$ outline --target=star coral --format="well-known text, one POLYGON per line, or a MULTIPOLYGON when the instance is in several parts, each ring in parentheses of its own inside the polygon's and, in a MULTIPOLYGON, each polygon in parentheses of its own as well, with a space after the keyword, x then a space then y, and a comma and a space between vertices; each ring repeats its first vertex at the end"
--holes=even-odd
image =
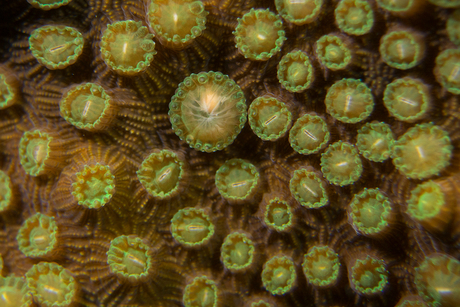
POLYGON ((460 128, 460 78, 457 21, 458 0, 330 0, 74 0, 6 1, 0 13, 0 253, 3 265, 0 280, 0 305, 13 296, 23 304, 52 305, 50 298, 72 307, 127 306, 346 306, 371 307, 456 305, 459 291, 457 261, 460 256, 459 164, 460 128), (42 277, 48 266, 61 271, 42 277), (49 38, 37 34, 39 29, 49 29, 49 38))

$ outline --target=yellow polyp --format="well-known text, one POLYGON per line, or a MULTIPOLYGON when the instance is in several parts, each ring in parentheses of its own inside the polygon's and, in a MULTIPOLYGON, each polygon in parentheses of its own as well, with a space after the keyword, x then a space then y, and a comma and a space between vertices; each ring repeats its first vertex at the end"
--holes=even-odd
POLYGON ((107 260, 111 272, 121 279, 133 283, 144 281, 148 278, 152 264, 152 260, 148 244, 140 238, 132 235, 128 236, 122 235, 112 240, 107 254, 107 260))
POLYGON ((74 28, 61 26, 44 26, 33 31, 29 39, 29 43, 32 54, 40 63, 50 69, 62 69, 76 62, 83 50, 84 43, 82 34, 74 28))
POLYGON ((238 24, 234 32, 236 42, 236 46, 240 52, 244 57, 252 60, 265 61, 267 60, 280 51, 283 44, 286 39, 282 23, 278 16, 268 10, 257 10, 252 9, 242 17, 238 19, 238 24))
POLYGON ((108 66, 119 74, 126 75, 135 75, 146 70, 150 65, 156 52, 155 49, 155 44, 153 40, 153 34, 149 33, 147 27, 143 26, 141 22, 136 22, 132 20, 126 20, 113 23, 108 25, 107 29, 105 30, 101 39, 101 54, 103 59, 108 66))
POLYGON ((78 285, 74 278, 69 271, 56 263, 40 262, 32 267, 26 274, 26 281, 34 300, 44 307, 70 307, 72 303, 74 303, 78 293, 78 285))
POLYGON ((418 65, 424 57, 425 49, 425 44, 421 35, 415 31, 409 30, 395 29, 397 30, 390 31, 381 38, 379 50, 383 60, 390 66, 399 69, 404 70, 412 68, 418 65))
POLYGON ((206 28, 206 17, 209 13, 205 10, 204 5, 201 1, 189 0, 149 0, 148 13, 148 20, 150 27, 162 44, 171 48, 180 49, 187 46, 203 33, 206 28))
POLYGON ((86 83, 70 88, 64 95, 60 103, 60 112, 62 117, 68 122, 78 128, 90 131, 100 131, 108 128, 117 114, 117 108, 114 104, 114 100, 105 90, 102 86, 92 83, 86 83))
POLYGON ((201 209, 191 208, 185 208, 178 211, 173 217, 171 221, 171 232, 175 240, 186 247, 193 248, 206 245, 214 234, 214 226, 210 220, 209 216, 201 209))
POLYGON ((217 286, 215 282, 206 276, 201 276, 193 278, 195 279, 185 287, 182 301, 185 307, 218 307, 218 298, 219 294, 217 286))
POLYGON ((321 9, 323 4, 323 0, 275 0, 275 4, 278 12, 284 19, 296 25, 301 25, 311 23, 316 20, 316 19, 321 12, 321 9))

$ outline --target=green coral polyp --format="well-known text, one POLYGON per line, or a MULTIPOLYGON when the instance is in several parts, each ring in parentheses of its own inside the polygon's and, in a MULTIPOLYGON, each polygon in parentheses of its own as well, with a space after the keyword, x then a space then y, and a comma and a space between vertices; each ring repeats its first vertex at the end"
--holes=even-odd
POLYGON ((385 263, 383 260, 375 258, 369 255, 364 259, 357 259, 351 268, 350 282, 355 291, 360 294, 367 296, 370 296, 382 293, 386 287, 388 283, 388 272, 385 267, 385 263))
POLYGON ((265 61, 267 60, 280 51, 283 44, 286 39, 281 19, 276 15, 268 10, 259 9, 257 10, 252 9, 240 18, 238 18, 238 24, 233 34, 235 35, 236 47, 245 58, 252 60, 265 61))
POLYGON ((435 63, 434 74, 438 82, 449 92, 456 95, 460 94, 460 49, 447 49, 439 54, 436 58, 435 63))
POLYGON ((303 271, 308 282, 315 287, 327 288, 335 285, 338 279, 341 265, 337 253, 328 246, 314 246, 309 249, 308 253, 304 255, 304 260, 302 264, 303 271))
POLYGON ((311 114, 307 114, 297 119, 297 120, 291 129, 289 135, 289 140, 292 148, 298 153, 306 155, 317 153, 325 148, 330 139, 330 134, 326 122, 319 116, 311 114))
POLYGON ((425 302, 427 302, 429 306, 437 307, 446 306, 457 306, 460 295, 460 261, 448 255, 438 253, 426 257, 425 259, 415 271, 415 277, 414 281, 419 294, 425 302))
POLYGON ((446 26, 447 33, 451 41, 458 46, 460 45, 460 10, 458 9, 453 12, 452 12, 447 21, 446 26))
POLYGON ((84 42, 82 34, 77 30, 73 28, 64 26, 44 26, 33 31, 29 38, 29 46, 33 56, 43 65, 47 68, 52 70, 65 68, 76 62, 81 53, 83 52, 84 42))
POLYGON ((71 273, 66 269, 55 263, 41 262, 35 265, 25 274, 27 285, 35 301, 44 307, 69 307, 76 301, 78 290, 78 285, 71 273))
POLYGON ((215 178, 215 183, 222 197, 231 202, 241 202, 249 200, 256 192, 260 177, 259 173, 254 165, 241 159, 229 159, 217 170, 215 178))
POLYGON ((369 32, 373 26, 374 22, 374 14, 369 2, 362 0, 341 0, 334 11, 335 17, 336 22, 340 30, 348 34, 353 35, 363 35, 369 32))
POLYGON ((419 80, 411 78, 401 78, 403 79, 398 79, 387 85, 386 89, 385 89, 383 101, 390 114, 399 120, 407 122, 413 122, 422 119, 426 114, 430 106, 430 98, 427 86, 419 80))
POLYGON ((71 2, 73 0, 27 0, 33 7, 47 11, 48 10, 58 8, 62 6, 64 6, 71 2))
POLYGON ((304 169, 300 169, 295 171, 291 179, 289 184, 291 193, 298 202, 303 206, 310 209, 315 208, 320 208, 328 204, 328 196, 326 190, 325 184, 314 172, 304 169))
POLYGON ((280 198, 275 198, 270 200, 265 209, 264 216, 264 221, 266 225, 276 231, 281 232, 289 230, 293 224, 293 218, 294 216, 291 208, 287 202, 279 199, 280 198))
POLYGON ((205 276, 200 276, 194 278, 192 282, 187 285, 184 290, 183 301, 182 301, 185 307, 200 307, 204 306, 209 307, 218 307, 218 289, 216 283, 212 280, 205 276))
POLYGON ((18 80, 10 70, 4 66, 0 65, 0 110, 7 108, 19 102, 20 90, 20 85, 18 80))
POLYGON ((58 228, 54 217, 49 216, 39 213, 37 213, 26 220, 19 230, 16 238, 19 249, 25 256, 35 258, 40 257, 40 258, 52 256, 55 252, 57 247, 57 238, 58 228))
POLYGON ((26 173, 32 176, 38 176, 46 173, 47 169, 46 165, 48 160, 50 159, 51 150, 50 149, 50 144, 53 140, 53 137, 47 133, 39 130, 34 130, 25 132, 20 141, 19 146, 19 152, 20 162, 26 173))
POLYGON ((385 123, 381 122, 372 122, 364 125, 358 132, 356 145, 361 155, 362 155, 367 159, 374 162, 382 162, 386 160, 391 157, 392 152, 395 141, 394 136, 389 125, 385 123))
POLYGON ((333 71, 342 70, 346 68, 351 62, 352 58, 352 54, 350 48, 344 39, 337 35, 329 34, 321 37, 316 43, 316 54, 321 64, 327 68, 333 71))
POLYGON ((268 291, 273 295, 282 295, 291 291, 294 286, 297 277, 294 262, 289 257, 285 256, 276 256, 265 262, 262 273, 262 281, 265 288, 268 291))
POLYGON ((177 155, 177 154, 169 150, 163 150, 150 154, 142 163, 140 168, 137 172, 138 179, 150 195, 159 199, 166 199, 172 197, 178 193, 180 184, 184 174, 184 162, 177 155))
POLYGON ((415 12, 420 4, 419 1, 415 0, 377 0, 378 5, 389 12, 397 15, 406 16, 410 15, 415 12))
POLYGON ((396 30, 388 33, 381 38, 379 50, 383 60, 386 63, 390 66, 397 69, 406 70, 414 67, 418 65, 424 57, 425 45, 421 36, 421 35, 415 32, 407 30, 396 30))
POLYGON ((448 205, 446 197, 440 185, 434 181, 430 180, 420 184, 414 189, 411 192, 411 196, 407 203, 407 212, 410 217, 418 222, 428 229, 434 231, 442 231, 451 219, 451 211, 448 205))
POLYGON ((309 56, 305 52, 298 50, 291 52, 284 55, 278 65, 277 75, 279 81, 284 88, 291 92, 299 93, 304 91, 310 87, 314 80, 314 71, 309 56))
POLYGON ((138 74, 149 67, 156 53, 155 48, 155 44, 153 40, 154 35, 149 32, 147 27, 142 26, 142 22, 136 22, 132 20, 120 21, 108 25, 101 39, 101 55, 106 64, 117 73, 130 76, 138 74))
POLYGON ((378 190, 380 189, 369 189, 365 188, 363 191, 355 195, 349 206, 349 215, 353 228, 359 233, 366 236, 378 236, 386 232, 390 226, 392 219, 392 208, 389 199, 378 190))
POLYGON ((325 100, 326 107, 328 113, 338 120, 345 123, 357 123, 367 118, 373 110, 374 106, 374 98, 370 90, 366 84, 356 79, 343 79, 336 82, 328 89, 325 100))
POLYGON ((173 217, 171 221, 171 232, 175 240, 179 243, 187 247, 199 247, 208 243, 214 233, 214 226, 210 220, 209 216, 202 209, 190 208, 185 208, 178 211, 173 217))
POLYGON ((452 154, 453 147, 448 134, 439 127, 430 123, 428 124, 420 124, 411 128, 395 142, 393 150, 393 163, 400 172, 412 179, 424 179, 439 174, 439 172, 449 165, 452 154))
POLYGON ((187 0, 151 0, 148 10, 148 21, 156 36, 160 41, 165 46, 177 49, 183 48, 190 44, 193 40, 200 36, 206 28, 206 17, 208 13, 205 9, 204 5, 201 1, 187 0))
POLYGON ((225 239, 222 245, 221 250, 221 258, 224 265, 227 269, 234 273, 246 271, 249 267, 253 264, 255 251, 255 244, 251 241, 245 233, 235 232, 228 235, 225 239))
POLYGON ((76 173, 72 187, 72 194, 80 205, 86 208, 93 209, 99 209, 109 202, 115 192, 115 177, 111 172, 109 166, 97 163, 94 165, 85 165, 82 171, 76 173))
POLYGON ((32 297, 29 293, 29 289, 28 289, 24 278, 12 276, 4 277, 0 277, 0 306, 5 307, 28 307, 32 306, 32 297))
POLYGON ((4 172, 0 170, 0 213, 5 211, 9 209, 13 201, 13 187, 9 176, 4 172))
POLYGON ((117 113, 117 109, 111 96, 106 92, 102 86, 92 83, 85 83, 72 88, 67 91, 60 102, 60 112, 62 117, 68 122, 78 128, 90 131, 98 131, 103 130, 110 126, 117 113))
POLYGON ((321 170, 325 178, 332 184, 342 186, 349 185, 357 181, 360 177, 363 171, 362 161, 359 156, 358 151, 353 145, 342 141, 338 141, 328 147, 326 151, 321 156, 321 170))
POLYGON ((119 278, 127 281, 130 283, 135 283, 144 281, 148 278, 152 264, 152 258, 150 252, 150 247, 139 237, 132 235, 129 236, 123 235, 115 238, 110 242, 110 246, 107 252, 107 262, 109 265, 111 272, 119 278))
POLYGON ((321 9, 323 4, 323 0, 300 0, 296 1, 286 0, 275 0, 276 9, 282 17, 287 21, 292 23, 296 25, 301 25, 311 23, 316 20, 316 19, 321 12, 321 9))
POLYGON ((251 104, 248 111, 248 118, 251 128, 258 137, 265 141, 274 141, 279 139, 286 133, 292 122, 292 115, 284 103, 272 97, 257 97, 251 104))
POLYGON ((197 74, 192 74, 181 83, 173 96, 169 105, 169 115, 173 130, 180 138, 188 143, 190 147, 206 152, 212 152, 223 149, 232 143, 246 123, 247 117, 247 110, 245 97, 239 86, 225 75, 219 72, 210 71, 197 74))

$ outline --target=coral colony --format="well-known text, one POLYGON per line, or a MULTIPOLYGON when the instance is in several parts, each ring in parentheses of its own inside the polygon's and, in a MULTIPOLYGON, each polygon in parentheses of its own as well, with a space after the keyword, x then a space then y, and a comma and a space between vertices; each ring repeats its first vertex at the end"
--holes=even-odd
POLYGON ((1 2, 0 29, 0 307, 91 307, 104 306, 269 307, 282 306, 456 307, 460 305, 460 17, 460 0, 18 0, 1 2))

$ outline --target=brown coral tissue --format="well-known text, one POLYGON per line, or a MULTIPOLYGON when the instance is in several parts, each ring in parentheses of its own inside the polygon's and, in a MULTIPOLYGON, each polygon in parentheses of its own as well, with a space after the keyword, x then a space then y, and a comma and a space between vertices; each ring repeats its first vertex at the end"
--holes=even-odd
POLYGON ((1 0, 0 19, 0 306, 126 306, 247 307, 268 306, 383 306, 459 306, 460 281, 460 0, 1 0), (319 117, 321 124, 300 119, 319 117), (255 99, 261 104, 249 108, 255 99), (275 98, 280 104, 267 103, 275 98))

